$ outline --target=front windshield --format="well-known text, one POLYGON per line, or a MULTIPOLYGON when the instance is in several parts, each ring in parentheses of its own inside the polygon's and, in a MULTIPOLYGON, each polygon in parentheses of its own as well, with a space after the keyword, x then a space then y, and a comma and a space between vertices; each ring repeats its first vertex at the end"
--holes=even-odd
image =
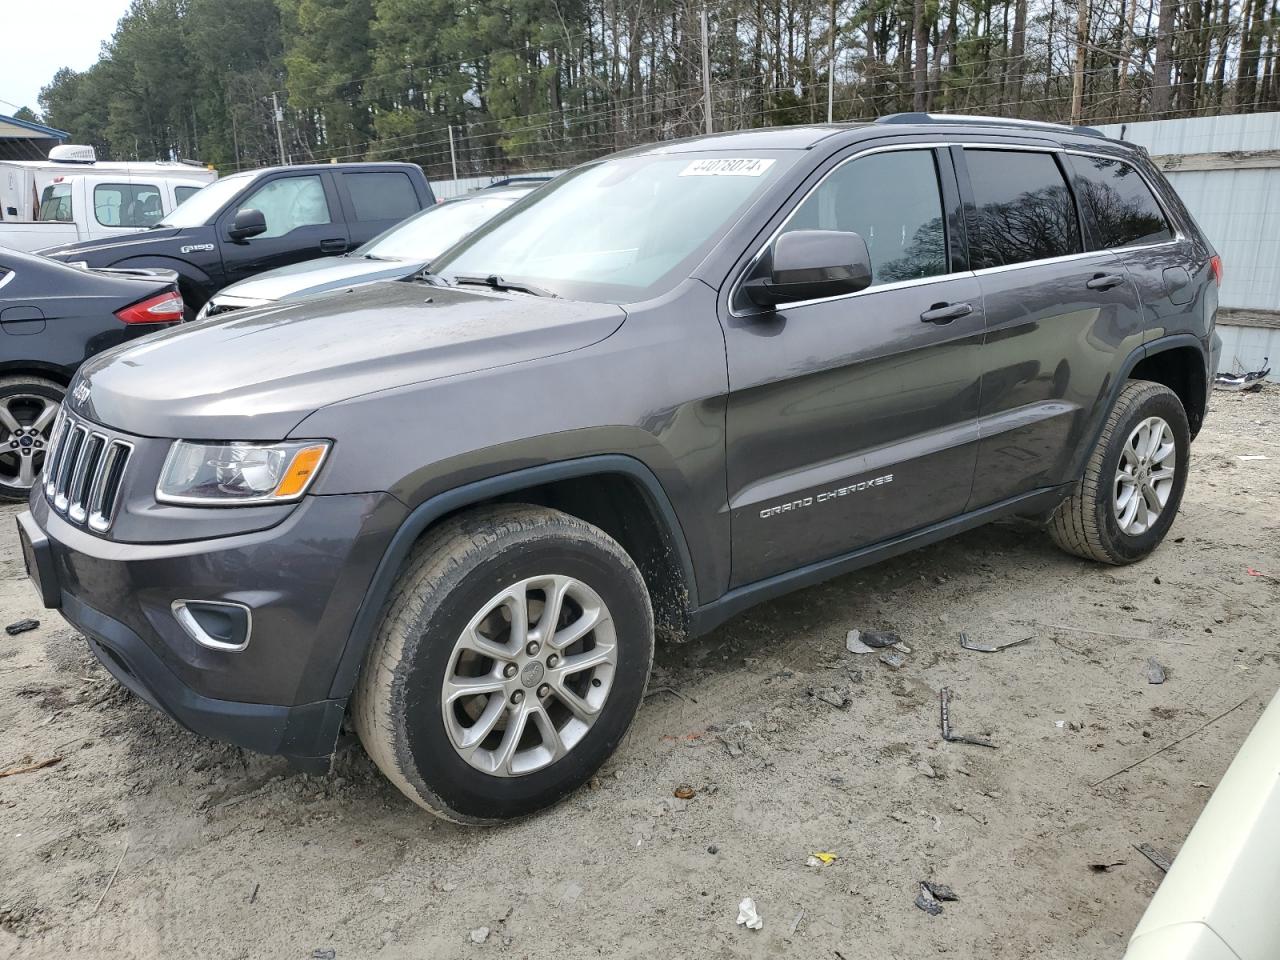
POLYGON ((484 226, 431 267, 446 279, 498 277, 511 284, 527 284, 567 298, 626 303, 654 296, 678 282, 773 180, 795 161, 796 152, 762 151, 746 156, 711 151, 622 157, 575 169, 542 189, 534 200, 484 226))
POLYGON ((253 175, 248 173, 229 176, 215 181, 200 189, 180 204, 156 226, 162 227, 192 227, 206 224, 223 206, 243 188, 253 175))
POLYGON ((429 261, 452 246, 482 224, 515 202, 517 197, 478 197, 444 203, 428 208, 386 231, 354 251, 353 256, 421 261, 429 261))

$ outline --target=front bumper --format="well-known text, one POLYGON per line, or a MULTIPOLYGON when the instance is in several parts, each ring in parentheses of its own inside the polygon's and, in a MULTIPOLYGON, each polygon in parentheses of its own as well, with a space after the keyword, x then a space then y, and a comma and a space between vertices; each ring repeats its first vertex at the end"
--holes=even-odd
POLYGON ((385 494, 306 497, 284 521, 267 530, 206 540, 158 544, 117 543, 96 537, 51 511, 39 491, 18 519, 27 567, 44 600, 86 637, 93 653, 114 677, 138 696, 194 732, 263 753, 280 754, 311 768, 324 765, 336 742, 349 691, 333 689, 334 676, 373 573, 405 511, 400 502, 385 494), (213 650, 196 642, 180 625, 172 610, 174 600, 232 602, 251 607, 254 627, 243 651, 213 650))

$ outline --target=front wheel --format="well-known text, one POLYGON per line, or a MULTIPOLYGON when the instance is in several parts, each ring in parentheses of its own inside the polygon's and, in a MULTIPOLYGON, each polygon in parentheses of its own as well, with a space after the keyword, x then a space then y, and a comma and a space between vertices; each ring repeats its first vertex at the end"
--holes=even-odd
POLYGON ((640 707, 653 657, 654 629, 649 597, 638 569, 622 548, 598 528, 558 511, 529 506, 505 505, 475 510, 449 520, 419 543, 394 587, 355 692, 352 714, 359 737, 377 766, 408 798, 443 818, 462 823, 494 822, 525 816, 557 801, 587 780, 615 750, 640 707))
POLYGON ((63 387, 53 382, 31 375, 0 377, 0 501, 26 501, 43 467, 52 429, 64 395, 63 387))
POLYGON ((1190 438, 1186 413, 1177 395, 1161 384, 1134 379, 1123 388, 1106 421, 1098 443, 1086 465, 1085 475, 1073 494, 1056 509, 1048 530, 1059 547, 1078 556, 1118 565, 1132 563, 1148 555, 1161 542, 1174 521, 1184 490, 1189 462, 1190 438))

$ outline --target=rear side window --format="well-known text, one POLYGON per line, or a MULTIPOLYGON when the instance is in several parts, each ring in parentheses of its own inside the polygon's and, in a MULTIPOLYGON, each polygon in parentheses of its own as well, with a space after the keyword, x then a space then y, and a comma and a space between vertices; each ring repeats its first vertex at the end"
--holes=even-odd
POLYGON ((783 231, 830 230, 857 232, 867 243, 872 265, 872 286, 945 274, 947 270, 947 253, 942 204, 934 155, 931 150, 909 150, 874 154, 851 161, 833 171, 799 206, 783 231))
POLYGON ((42 222, 50 221, 57 222, 73 222, 73 213, 72 190, 70 184, 54 184, 44 187, 41 197, 38 220, 42 222))
POLYGON ((401 172, 369 172, 365 173, 344 173, 343 177, 350 195, 356 219, 362 221, 399 220, 418 210, 420 206, 409 177, 401 172))
POLYGON ((1094 157, 1071 155, 1067 158, 1072 169, 1081 203, 1096 235, 1097 246, 1111 248, 1156 243, 1172 239, 1173 232, 1149 187, 1134 167, 1120 161, 1094 157))
POLYGON ((974 270, 1081 253, 1083 249, 1078 218, 1072 196, 1053 155, 1045 152, 965 149, 965 158, 974 195, 977 235, 972 258, 974 270))
POLYGON ((100 225, 122 227, 148 227, 159 222, 164 216, 159 188, 150 184, 101 183, 94 186, 93 198, 95 217, 100 225))
POLYGON ((179 185, 174 187, 175 203, 180 204, 202 188, 201 187, 191 186, 183 186, 179 185))

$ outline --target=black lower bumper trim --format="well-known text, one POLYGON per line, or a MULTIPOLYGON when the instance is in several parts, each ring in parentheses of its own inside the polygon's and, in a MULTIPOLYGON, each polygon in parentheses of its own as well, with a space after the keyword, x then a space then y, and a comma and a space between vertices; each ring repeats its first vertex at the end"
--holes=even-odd
POLYGON ((315 773, 327 768, 337 740, 346 706, 346 700, 326 700, 291 706, 237 702, 204 697, 179 680, 135 632, 63 592, 61 610, 66 619, 87 637, 92 651, 107 670, 126 688, 194 733, 261 753, 285 756, 301 768, 315 773))

